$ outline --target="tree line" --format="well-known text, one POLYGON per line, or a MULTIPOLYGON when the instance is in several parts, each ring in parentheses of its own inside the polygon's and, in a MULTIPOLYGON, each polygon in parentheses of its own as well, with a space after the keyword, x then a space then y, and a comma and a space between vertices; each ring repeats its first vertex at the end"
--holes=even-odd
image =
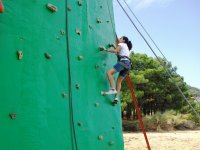
MULTIPOLYGON (((149 57, 145 54, 136 53, 138 54, 131 54, 132 69, 129 74, 133 84, 135 93, 138 103, 142 115, 153 115, 158 111, 162 113, 167 110, 172 109, 178 111, 184 110, 184 108, 188 108, 186 103, 181 94, 178 90, 174 82, 177 84, 183 93, 189 100, 193 102, 191 94, 189 93, 189 89, 187 85, 184 81, 183 77, 176 73, 177 67, 173 67, 171 63, 160 57, 158 59, 156 58, 149 57), (170 77, 160 64, 160 61, 164 65, 166 69, 171 75, 173 78, 172 80, 170 77)), ((122 88, 121 92, 122 112, 126 111, 126 116, 129 120, 130 116, 137 117, 135 109, 132 100, 130 91, 126 82, 123 82, 122 88)))

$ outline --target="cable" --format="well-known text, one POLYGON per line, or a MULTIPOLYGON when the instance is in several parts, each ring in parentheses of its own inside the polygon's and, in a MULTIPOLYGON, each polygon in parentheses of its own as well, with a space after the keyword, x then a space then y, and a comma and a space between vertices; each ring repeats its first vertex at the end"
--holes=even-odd
POLYGON ((117 0, 117 1, 120 6, 131 22, 132 24, 143 39, 148 46, 159 62, 162 66, 166 73, 167 73, 174 83, 178 90, 181 94, 184 99, 189 105, 193 111, 199 119, 200 121, 200 117, 199 115, 196 111, 192 106, 183 93, 179 87, 174 79, 171 75, 167 70, 160 60, 159 58, 154 51, 148 42, 139 30, 135 24, 126 11, 122 5, 119 1, 120 0, 117 0))
POLYGON ((126 5, 132 14, 141 26, 150 39, 159 51, 163 57, 163 58, 167 60, 166 58, 158 46, 152 38, 148 32, 145 28, 137 17, 131 9, 125 0, 123 0, 126 5))
MULTIPOLYGON (((72 87, 71 80, 72 80, 71 78, 70 57, 69 43, 69 39, 68 24, 69 20, 68 22, 68 12, 66 8, 66 34, 67 53, 68 69, 69 86, 69 105, 70 109, 69 107, 70 113, 70 121, 72 129, 72 144, 73 142, 72 147, 73 150, 74 150, 74 144, 75 142, 76 150, 78 150, 78 147, 76 137, 74 122, 73 106, 72 97, 72 87)), ((68 0, 66 0, 66 7, 67 9, 68 7, 68 0)))
MULTIPOLYGON (((132 14, 138 22, 147 35, 153 43, 163 57, 166 61, 166 62, 170 63, 169 62, 158 46, 151 36, 150 35, 146 29, 142 24, 141 22, 135 14, 131 9, 125 0, 123 0, 126 5, 132 14)), ((176 72, 173 67, 172 70, 175 74, 176 72)))

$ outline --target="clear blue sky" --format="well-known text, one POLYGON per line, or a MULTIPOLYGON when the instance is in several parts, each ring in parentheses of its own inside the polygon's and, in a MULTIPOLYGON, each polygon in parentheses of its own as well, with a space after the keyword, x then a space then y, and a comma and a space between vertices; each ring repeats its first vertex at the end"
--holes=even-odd
MULTIPOLYGON (((200 0, 125 0, 129 5, 138 18, 161 50, 165 56, 172 64, 178 68, 177 73, 184 77, 184 81, 188 84, 194 87, 200 88, 200 0)), ((134 28, 118 4, 116 0, 113 0, 114 6, 115 19, 116 31, 119 37, 125 35, 133 42, 134 48, 135 53, 145 53, 149 56, 155 57, 143 40, 134 28)), ((159 53, 147 37, 144 32, 142 32, 150 43, 158 55, 161 56, 159 53)), ((139 26, 133 16, 129 13, 132 17, 135 23, 139 26)), ((129 12, 127 7, 124 8, 129 12)), ((119 1, 123 4, 123 0, 119 1)), ((140 31, 143 30, 139 27, 140 31)))

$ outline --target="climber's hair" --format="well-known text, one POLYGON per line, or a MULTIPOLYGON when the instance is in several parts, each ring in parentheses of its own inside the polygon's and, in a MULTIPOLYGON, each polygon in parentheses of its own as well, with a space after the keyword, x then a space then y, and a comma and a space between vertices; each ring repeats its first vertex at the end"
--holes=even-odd
POLYGON ((132 44, 130 40, 129 42, 129 39, 125 36, 122 37, 125 42, 127 45, 130 51, 132 48, 132 44))

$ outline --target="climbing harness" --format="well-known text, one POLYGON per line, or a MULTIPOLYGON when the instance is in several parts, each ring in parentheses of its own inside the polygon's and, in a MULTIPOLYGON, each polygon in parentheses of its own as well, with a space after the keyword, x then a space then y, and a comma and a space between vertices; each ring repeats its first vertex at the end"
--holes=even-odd
POLYGON ((4 7, 2 1, 3 0, 0 0, 0 13, 3 13, 4 11, 4 7))
POLYGON ((121 60, 127 60, 131 61, 131 59, 127 56, 118 56, 118 59, 121 60))
POLYGON ((118 57, 118 63, 124 67, 129 70, 129 67, 127 66, 128 65, 120 61, 123 60, 128 60, 130 63, 131 68, 130 66, 131 69, 130 70, 133 68, 132 63, 130 58, 126 56, 119 56, 118 54, 117 59, 118 57))
POLYGON ((121 61, 119 61, 118 64, 119 64, 124 67, 125 67, 125 69, 129 70, 129 66, 123 62, 121 61))

